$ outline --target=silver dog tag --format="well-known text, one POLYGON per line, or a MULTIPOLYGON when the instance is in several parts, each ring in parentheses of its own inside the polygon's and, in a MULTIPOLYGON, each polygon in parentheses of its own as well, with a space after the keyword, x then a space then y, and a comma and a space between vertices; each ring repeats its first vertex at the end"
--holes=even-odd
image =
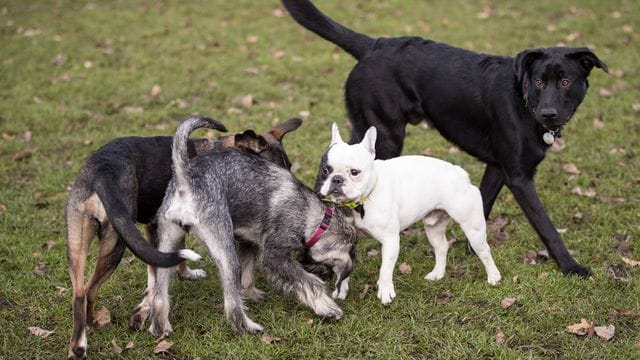
POLYGON ((545 132, 543 135, 543 140, 546 144, 551 145, 555 142, 555 137, 553 132, 545 132))

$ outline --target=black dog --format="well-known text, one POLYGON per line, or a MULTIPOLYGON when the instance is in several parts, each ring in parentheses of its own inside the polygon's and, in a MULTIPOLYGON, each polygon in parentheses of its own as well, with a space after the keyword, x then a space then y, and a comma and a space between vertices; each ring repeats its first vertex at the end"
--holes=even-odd
POLYGON ((385 159, 401 155, 406 123, 417 124, 424 120, 432 124, 444 137, 487 165, 480 186, 487 218, 502 186, 507 186, 563 273, 588 276, 591 272, 572 258, 542 205, 535 190, 533 178, 538 165, 562 128, 570 119, 585 96, 588 86, 587 78, 594 66, 607 71, 606 65, 588 48, 545 48, 523 51, 514 58, 481 54, 416 37, 382 38, 374 39, 346 28, 327 17, 307 0, 282 0, 283 4, 295 20, 306 28, 342 48, 359 61, 350 74, 345 86, 346 105, 353 128, 350 144, 360 142, 369 126, 375 126, 379 134, 375 152, 379 158, 385 159))

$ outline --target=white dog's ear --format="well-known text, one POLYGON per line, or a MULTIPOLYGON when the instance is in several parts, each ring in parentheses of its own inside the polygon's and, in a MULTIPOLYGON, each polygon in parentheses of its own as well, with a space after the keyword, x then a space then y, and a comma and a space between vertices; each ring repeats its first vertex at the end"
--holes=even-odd
POLYGON ((375 158, 375 147, 377 135, 377 131, 375 127, 371 126, 367 131, 361 143, 369 153, 373 155, 375 158))
POLYGON ((332 139, 330 145, 331 146, 332 146, 339 143, 343 143, 343 141, 340 135, 338 127, 336 123, 333 123, 332 126, 332 139))

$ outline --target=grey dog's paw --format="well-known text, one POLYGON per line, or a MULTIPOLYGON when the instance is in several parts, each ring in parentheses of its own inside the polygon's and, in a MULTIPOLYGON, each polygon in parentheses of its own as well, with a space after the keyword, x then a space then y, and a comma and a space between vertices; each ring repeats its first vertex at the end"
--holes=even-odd
POLYGON ((316 314, 324 318, 332 320, 340 320, 343 316, 343 312, 339 306, 328 296, 326 294, 322 294, 322 296, 316 299, 313 304, 313 308, 316 314))
POLYGON ((251 288, 243 289, 241 290, 241 294, 244 298, 256 303, 261 302, 265 299, 266 295, 267 294, 263 291, 255 287, 249 287, 251 288))

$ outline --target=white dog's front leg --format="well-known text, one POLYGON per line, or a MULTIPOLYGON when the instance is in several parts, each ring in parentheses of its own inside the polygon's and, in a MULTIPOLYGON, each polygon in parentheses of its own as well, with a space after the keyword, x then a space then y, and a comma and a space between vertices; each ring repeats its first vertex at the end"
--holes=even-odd
POLYGON ((382 249, 381 253, 382 257, 382 262, 379 275, 377 296, 381 300, 382 304, 390 304, 396 296, 392 279, 395 266, 399 253, 399 244, 400 242, 399 235, 392 237, 388 237, 380 241, 382 244, 382 249))

